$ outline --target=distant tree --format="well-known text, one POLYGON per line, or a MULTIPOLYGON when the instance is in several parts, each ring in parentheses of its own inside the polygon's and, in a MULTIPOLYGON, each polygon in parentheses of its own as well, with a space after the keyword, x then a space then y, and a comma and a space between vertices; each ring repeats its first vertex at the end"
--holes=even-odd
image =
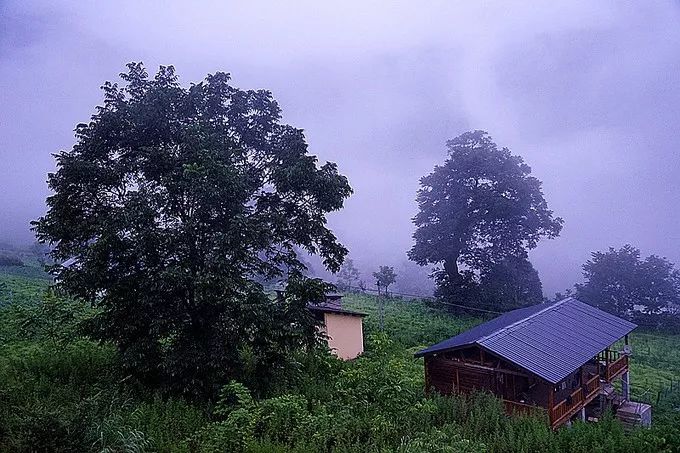
POLYGON ((399 275, 399 280, 395 282, 393 290, 399 292, 419 296, 431 296, 434 291, 434 284, 431 275, 433 269, 426 267, 420 266, 412 261, 404 259, 394 271, 399 275))
POLYGON ((360 278, 360 271, 356 268, 352 259, 346 259, 340 269, 337 275, 337 287, 341 290, 345 291, 351 289, 360 278))
POLYGON ((556 292, 552 301, 557 301, 562 300, 566 298, 574 296, 575 294, 574 290, 571 288, 566 288, 563 293, 561 292, 556 292))
POLYGON ((480 285, 483 301, 487 305, 501 311, 506 311, 525 306, 543 302, 542 285, 538 273, 527 258, 509 257, 499 263, 495 264, 480 277, 480 285))
POLYGON ((0 266, 23 266, 24 264, 21 258, 17 255, 13 253, 7 252, 0 252, 0 266))
POLYGON ((30 247, 30 251, 36 258, 39 264, 43 266, 46 264, 46 259, 50 251, 49 247, 46 244, 35 241, 30 247))
POLYGON ((218 72, 187 88, 181 86, 172 66, 163 67, 150 79, 142 64, 131 63, 122 75, 124 86, 108 82, 103 85, 104 101, 88 123, 76 125, 76 145, 56 155, 57 171, 47 179, 54 194, 47 199, 48 213, 33 224, 39 240, 54 245, 51 254, 57 264, 69 260, 71 265, 50 267, 63 290, 99 308, 89 331, 96 338, 113 342, 119 348, 126 369, 149 385, 195 396, 210 396, 225 381, 243 375, 245 351, 260 385, 281 366, 291 350, 316 340, 316 329, 305 303, 320 298, 327 286, 302 277, 303 266, 295 247, 320 256, 328 269, 337 272, 347 252, 326 225, 326 214, 341 208, 352 190, 333 162, 319 165, 316 157, 309 154, 302 130, 280 123, 281 109, 268 91, 244 91, 229 84, 230 75, 218 72), (274 304, 253 277, 289 277, 284 302, 274 304))
POLYGON ((639 249, 628 244, 619 249, 611 248, 605 252, 600 251, 592 253, 592 257, 583 266, 585 283, 576 285, 577 296, 587 302, 621 316, 632 316, 636 310, 649 314, 657 313, 661 310, 676 307, 680 302, 680 272, 674 268, 674 263, 653 254, 641 260, 639 249))
POLYGON ((380 266, 378 271, 373 273, 374 278, 376 279, 376 284, 378 288, 378 292, 380 295, 381 289, 387 295, 388 287, 396 281, 396 275, 394 271, 393 267, 387 266, 380 266))
POLYGON ((409 252, 409 258, 421 265, 442 264, 437 280, 439 287, 438 293, 454 294, 471 285, 477 277, 507 259, 520 259, 526 256, 527 250, 534 248, 542 237, 553 238, 559 235, 563 222, 561 218, 554 216, 543 196, 540 181, 531 175, 531 168, 506 148, 498 148, 485 131, 465 132, 447 143, 449 155, 442 166, 436 166, 433 172, 421 179, 421 187, 417 195, 419 210, 414 219, 416 230, 414 234, 415 244, 409 252))

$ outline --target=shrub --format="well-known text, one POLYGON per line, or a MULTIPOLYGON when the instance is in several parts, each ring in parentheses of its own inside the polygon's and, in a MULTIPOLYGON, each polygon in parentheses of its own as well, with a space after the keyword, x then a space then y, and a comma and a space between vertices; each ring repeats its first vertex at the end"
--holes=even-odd
POLYGON ((464 438, 458 433, 454 425, 447 425, 440 429, 434 429, 428 432, 419 432, 412 438, 405 439, 398 451, 405 453, 419 453, 423 452, 442 453, 483 453, 489 450, 484 443, 474 442, 464 438))

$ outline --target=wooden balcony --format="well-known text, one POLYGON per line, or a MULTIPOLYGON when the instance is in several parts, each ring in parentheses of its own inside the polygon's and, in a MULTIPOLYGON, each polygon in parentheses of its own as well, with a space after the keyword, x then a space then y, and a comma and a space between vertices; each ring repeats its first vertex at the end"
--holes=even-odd
POLYGON ((608 364, 606 368, 606 380, 611 382, 613 380, 624 373, 628 368, 628 355, 622 355, 613 362, 608 364))
POLYGON ((517 414, 548 415, 551 427, 556 428, 566 422, 580 410, 592 401, 598 396, 601 386, 600 376, 596 375, 585 382, 583 386, 573 391, 568 398, 561 401, 551 408, 547 410, 543 407, 509 400, 503 400, 504 409, 506 414, 511 415, 517 414))
POLYGON ((601 388, 600 377, 596 375, 586 382, 584 387, 585 389, 585 399, 588 403, 597 396, 601 388))
POLYGON ((598 359, 601 365, 603 365, 602 376, 606 381, 610 382, 617 378, 628 370, 628 356, 612 350, 606 350, 598 355, 598 359))
POLYGON ((552 407, 549 412, 551 427, 555 428, 561 425, 567 421, 599 395, 600 385, 600 376, 596 375, 589 380, 581 387, 572 392, 569 397, 552 407))

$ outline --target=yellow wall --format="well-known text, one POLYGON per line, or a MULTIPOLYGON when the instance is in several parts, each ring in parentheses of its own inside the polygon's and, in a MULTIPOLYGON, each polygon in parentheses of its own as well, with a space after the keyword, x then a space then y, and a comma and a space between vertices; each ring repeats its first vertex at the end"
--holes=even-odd
POLYGON ((363 353, 363 331, 362 318, 358 316, 345 315, 334 313, 325 313, 324 316, 325 325, 323 329, 328 337, 329 348, 339 357, 345 360, 352 359, 363 353))

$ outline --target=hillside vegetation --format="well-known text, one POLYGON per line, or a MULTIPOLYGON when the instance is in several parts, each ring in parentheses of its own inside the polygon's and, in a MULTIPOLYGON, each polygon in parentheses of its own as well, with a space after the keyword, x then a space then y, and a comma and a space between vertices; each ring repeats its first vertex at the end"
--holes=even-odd
POLYGON ((0 451, 194 452, 375 451, 425 452, 596 451, 680 451, 680 399, 677 387, 680 376, 680 338, 646 332, 634 333, 632 340, 635 350, 632 367, 634 397, 654 402, 654 428, 625 434, 619 424, 610 418, 598 424, 579 424, 553 434, 539 418, 504 416, 498 401, 487 394, 449 398, 423 396, 423 361, 412 357, 417 348, 442 340, 483 320, 475 317, 453 317, 417 301, 391 299, 385 300, 382 333, 379 306, 373 296, 348 295, 345 305, 369 314, 365 319, 366 355, 350 363, 340 362, 324 351, 296 356, 289 368, 278 376, 270 393, 256 398, 243 383, 232 382, 224 387, 217 402, 201 403, 150 393, 122 372, 117 351, 109 344, 99 344, 83 338, 80 326, 90 318, 91 309, 46 292, 45 280, 3 275, 0 279, 17 297, 0 310, 0 451))

